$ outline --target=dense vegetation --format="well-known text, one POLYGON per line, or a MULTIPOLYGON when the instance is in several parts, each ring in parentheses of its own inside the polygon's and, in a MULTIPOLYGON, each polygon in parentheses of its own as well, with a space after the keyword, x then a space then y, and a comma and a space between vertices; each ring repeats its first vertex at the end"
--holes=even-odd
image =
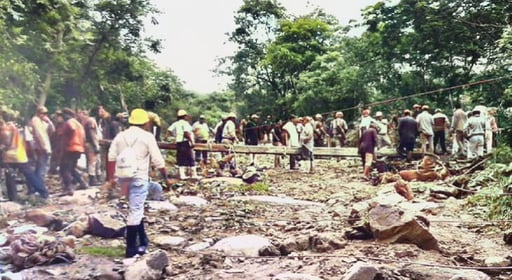
MULTIPOLYGON (((52 109, 65 106, 88 107, 101 103, 116 112, 124 109, 147 105, 157 111, 169 122, 178 108, 186 108, 194 114, 205 111, 212 122, 223 112, 235 110, 242 116, 255 112, 283 117, 292 112, 299 114, 324 113, 397 97, 489 79, 508 77, 489 83, 399 101, 391 105, 379 105, 375 107, 389 115, 414 103, 426 103, 449 110, 459 101, 469 108, 478 103, 504 108, 512 106, 511 69, 512 47, 512 4, 506 0, 489 1, 473 0, 406 0, 376 3, 362 11, 363 21, 341 27, 335 18, 318 9, 307 15, 291 15, 275 0, 244 0, 234 18, 237 27, 226 38, 240 46, 234 54, 219 61, 218 73, 230 76, 233 80, 226 92, 203 95, 187 91, 178 77, 170 69, 162 70, 147 58, 147 52, 162 52, 159 38, 144 38, 142 31, 143 21, 159 13, 148 0, 7 0, 0 2, 0 102, 27 114, 35 104, 45 104, 52 109)), ((345 114, 350 120, 358 110, 347 110, 345 114)))

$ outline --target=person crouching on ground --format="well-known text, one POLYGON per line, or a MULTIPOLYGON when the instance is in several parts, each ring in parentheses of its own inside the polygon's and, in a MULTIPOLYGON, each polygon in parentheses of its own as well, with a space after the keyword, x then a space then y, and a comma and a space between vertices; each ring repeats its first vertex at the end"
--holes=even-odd
POLYGON ((146 111, 138 108, 133 110, 129 118, 130 127, 126 130, 120 133, 113 139, 108 153, 107 172, 107 180, 113 184, 115 179, 116 158, 125 148, 129 147, 133 148, 138 163, 134 177, 121 182, 121 187, 122 193, 128 197, 129 211, 127 218, 126 237, 126 257, 132 257, 138 254, 144 254, 148 245, 148 241, 143 222, 144 208, 144 204, 147 197, 150 183, 149 177, 150 159, 153 166, 158 169, 167 186, 171 186, 173 182, 167 178, 167 173, 164 159, 158 147, 155 137, 149 131, 149 118, 146 111), (140 246, 137 246, 137 238, 138 236, 140 246))
POLYGON ((358 152, 361 157, 363 165, 363 175, 365 180, 368 180, 370 177, 371 168, 373 160, 377 158, 375 152, 378 142, 378 137, 377 126, 373 121, 369 126, 362 134, 359 143, 359 147, 358 152))

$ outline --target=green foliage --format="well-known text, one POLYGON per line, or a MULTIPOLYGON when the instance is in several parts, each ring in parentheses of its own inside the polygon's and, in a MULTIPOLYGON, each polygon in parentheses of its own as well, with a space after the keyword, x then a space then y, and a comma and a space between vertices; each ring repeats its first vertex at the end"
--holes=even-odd
POLYGON ((508 194, 512 193, 512 164, 495 163, 489 166, 483 171, 477 174, 472 178, 471 185, 474 186, 478 186, 483 187, 479 192, 468 199, 468 204, 474 208, 486 209, 486 216, 491 219, 512 219, 512 196, 508 194))
POLYGON ((85 254, 93 256, 105 257, 114 258, 120 258, 124 257, 125 253, 125 249, 122 247, 96 247, 90 246, 88 247, 82 247, 78 249, 78 253, 81 254, 85 254))

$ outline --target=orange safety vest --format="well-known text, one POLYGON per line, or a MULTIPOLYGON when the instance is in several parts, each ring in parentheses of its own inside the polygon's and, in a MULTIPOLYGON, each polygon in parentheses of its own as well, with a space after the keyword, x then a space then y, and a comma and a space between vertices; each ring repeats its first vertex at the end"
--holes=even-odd
POLYGON ((2 159, 4 163, 27 163, 28 161, 24 139, 20 134, 18 128, 11 122, 7 122, 3 129, 7 131, 12 135, 11 144, 9 148, 2 154, 2 159))
POLYGON ((76 119, 72 118, 67 121, 73 131, 73 135, 72 136, 67 144, 66 151, 84 153, 85 151, 85 131, 83 127, 76 119))

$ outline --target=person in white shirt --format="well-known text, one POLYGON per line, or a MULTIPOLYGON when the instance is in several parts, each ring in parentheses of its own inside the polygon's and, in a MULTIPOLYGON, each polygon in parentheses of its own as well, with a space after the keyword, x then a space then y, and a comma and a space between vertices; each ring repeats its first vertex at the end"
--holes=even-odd
MULTIPOLYGON (((289 147, 300 147, 299 139, 299 135, 297 131, 297 127, 296 124, 298 123, 298 119, 295 115, 291 115, 289 118, 288 122, 284 125, 282 129, 283 131, 283 135, 282 139, 283 141, 283 145, 289 147)), ((291 154, 290 159, 290 168, 294 170, 298 169, 297 164, 297 160, 295 156, 291 154)))
POLYGON ((420 135, 422 153, 434 153, 433 146, 433 128, 434 122, 432 116, 429 112, 429 105, 422 105, 422 112, 417 116, 416 120, 418 123, 418 128, 420 135))
POLYGON ((446 129, 449 128, 450 124, 448 118, 442 111, 440 108, 436 108, 434 116, 433 114, 434 127, 433 125, 434 137, 433 139, 434 143, 434 151, 438 144, 440 145, 442 152, 442 154, 448 154, 447 150, 445 140, 446 129))
POLYGON ((375 122, 378 126, 379 127, 378 132, 378 146, 379 148, 386 147, 390 147, 391 145, 391 140, 388 134, 388 128, 389 124, 388 120, 384 117, 382 112, 378 111, 375 115, 375 122))
POLYGON ((472 159, 478 156, 483 156, 484 152, 484 138, 486 127, 486 120, 480 116, 481 111, 474 109, 471 116, 468 120, 464 129, 468 133, 466 133, 468 141, 467 150, 467 159, 472 159))
POLYGON ((314 144, 314 130, 313 120, 311 117, 307 116, 303 118, 303 129, 300 135, 300 141, 303 149, 305 149, 304 153, 305 157, 303 160, 309 161, 309 165, 308 170, 310 172, 314 172, 314 163, 313 165, 314 158, 313 154, 314 144))
MULTIPOLYGON (((192 127, 194 135, 195 141, 195 143, 207 143, 209 138, 210 130, 206 121, 206 119, 204 115, 200 115, 199 120, 194 123, 192 127)), ((196 162, 201 162, 201 161, 205 164, 207 164, 208 156, 208 151, 196 151, 195 154, 195 158, 196 162)))
POLYGON ((108 152, 107 173, 107 180, 112 186, 115 181, 116 158, 120 155, 125 148, 130 147, 134 150, 138 163, 134 177, 132 178, 120 180, 121 188, 122 193, 128 197, 129 212, 127 217, 126 238, 126 257, 132 257, 138 254, 144 254, 148 245, 148 239, 144 228, 144 224, 142 220, 144 215, 144 204, 148 194, 150 181, 149 176, 150 160, 154 167, 158 169, 168 188, 174 183, 167 176, 164 159, 160 151, 155 138, 149 131, 149 116, 145 110, 137 108, 132 111, 129 119, 130 127, 116 135, 111 144, 108 152), (141 246, 136 246, 138 242, 141 246))

